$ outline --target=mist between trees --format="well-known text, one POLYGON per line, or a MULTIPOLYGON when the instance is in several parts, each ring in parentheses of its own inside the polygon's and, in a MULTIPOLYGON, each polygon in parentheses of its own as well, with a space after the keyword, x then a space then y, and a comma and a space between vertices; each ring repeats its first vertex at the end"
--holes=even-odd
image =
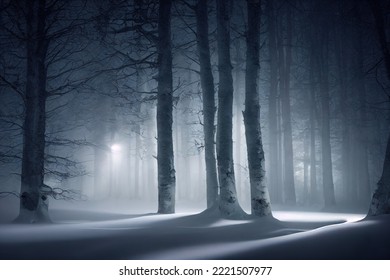
POLYGON ((390 1, 310 1, 306 0, 194 1, 188 0, 158 1, 154 0, 58 1, 50 0, 4 1, 0 2, 0 185, 1 197, 17 196, 20 203, 19 222, 49 221, 49 200, 54 199, 83 199, 98 200, 120 198, 141 199, 155 203, 158 213, 174 213, 176 200, 194 201, 226 218, 241 218, 250 213, 256 216, 272 215, 271 207, 310 207, 318 209, 351 209, 367 212, 374 192, 379 186, 371 206, 371 215, 389 212, 389 156, 385 158, 389 129, 389 87, 390 59, 388 43, 390 1))

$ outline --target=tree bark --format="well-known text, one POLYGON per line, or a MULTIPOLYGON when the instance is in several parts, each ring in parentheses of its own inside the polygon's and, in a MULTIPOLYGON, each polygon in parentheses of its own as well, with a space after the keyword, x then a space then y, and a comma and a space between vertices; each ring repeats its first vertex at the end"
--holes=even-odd
POLYGON ((48 210, 48 196, 43 192, 44 176, 45 129, 46 127, 46 87, 47 71, 45 63, 49 42, 46 36, 46 18, 45 11, 46 1, 42 0, 32 0, 27 3, 26 25, 27 39, 26 43, 27 59, 27 79, 26 88, 25 115, 23 129, 23 147, 22 166, 21 183, 20 212, 16 222, 33 223, 46 222, 50 221, 48 210))
POLYGON ((383 9, 379 0, 367 0, 368 4, 369 4, 375 20, 375 24, 377 32, 378 38, 383 56, 385 64, 387 76, 389 81, 390 81, 390 49, 388 45, 388 39, 386 35, 386 31, 385 20, 384 16, 381 11, 383 10, 383 9))
POLYGON ((269 131, 269 154, 268 158, 269 166, 269 170, 268 174, 270 195, 272 202, 279 203, 282 201, 280 188, 282 187, 278 183, 278 178, 280 178, 281 167, 278 158, 278 146, 277 101, 277 87, 278 83, 277 60, 276 32, 275 27, 275 17, 274 13, 273 0, 268 0, 267 3, 269 48, 270 64, 270 81, 269 104, 268 115, 269 125, 268 123, 269 131))
POLYGON ((258 88, 258 77, 260 66, 259 54, 260 46, 259 40, 260 38, 260 18, 261 6, 260 1, 251 0, 247 2, 248 22, 248 27, 246 41, 247 45, 246 58, 245 93, 245 104, 244 119, 247 150, 249 171, 251 195, 251 213, 256 216, 268 216, 272 214, 270 204, 268 190, 265 183, 265 161, 262 138, 260 119, 260 100, 258 88))
POLYGON ((207 208, 210 208, 216 204, 218 195, 218 182, 216 160, 215 133, 215 115, 216 111, 215 100, 214 79, 212 74, 209 43, 208 35, 209 30, 208 21, 208 0, 198 0, 196 9, 197 37, 197 44, 199 56, 200 68, 200 75, 202 91, 203 111, 203 123, 205 147, 206 182, 207 194, 207 208))
POLYGON ((166 214, 175 212, 175 190, 176 184, 174 164, 173 146, 172 125, 173 92, 172 83, 172 63, 171 40, 171 10, 172 0, 160 1, 158 21, 158 78, 157 111, 157 135, 158 141, 157 150, 158 172, 158 213, 166 214))
MULTIPOLYGON (((377 184, 377 188, 372 198, 368 214, 369 216, 373 216, 386 214, 390 214, 390 134, 387 141, 386 151, 381 178, 377 184)), ((390 82, 390 51, 387 42, 385 25, 384 24, 384 17, 381 11, 381 6, 379 0, 370 0, 369 3, 373 14, 378 35, 378 39, 380 43, 382 52, 384 57, 388 80, 390 82)))
POLYGON ((219 209, 222 216, 229 218, 239 218, 246 215, 238 203, 235 182, 233 159, 232 124, 233 96, 233 92, 232 69, 230 57, 230 23, 229 6, 224 0, 217 0, 217 35, 218 57, 219 84, 218 95, 217 137, 217 158, 220 193, 219 209))

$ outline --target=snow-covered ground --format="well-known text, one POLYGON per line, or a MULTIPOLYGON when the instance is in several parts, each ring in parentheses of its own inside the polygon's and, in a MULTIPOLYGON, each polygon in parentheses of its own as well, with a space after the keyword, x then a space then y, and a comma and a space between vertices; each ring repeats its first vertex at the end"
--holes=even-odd
POLYGON ((51 216, 55 223, 47 225, 24 225, 4 223, 15 215, 15 209, 8 205, 7 211, 3 211, 6 204, 0 206, 1 213, 0 236, 0 259, 7 259, 390 259, 390 215, 367 219, 361 214, 306 212, 292 211, 274 211, 274 218, 235 220, 225 220, 209 214, 199 213, 195 206, 189 209, 182 207, 180 213, 168 215, 156 215, 150 206, 141 202, 135 202, 131 205, 120 203, 109 204, 105 203, 88 203, 79 202, 71 204, 58 203, 51 208, 51 216))

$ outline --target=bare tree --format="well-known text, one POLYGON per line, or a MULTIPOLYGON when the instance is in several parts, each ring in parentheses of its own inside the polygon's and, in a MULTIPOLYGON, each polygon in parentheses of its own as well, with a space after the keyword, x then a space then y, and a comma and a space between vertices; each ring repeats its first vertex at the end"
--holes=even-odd
POLYGON ((218 192, 218 182, 215 152, 215 116, 216 110, 215 101, 214 80, 211 67, 208 33, 208 0, 198 0, 196 8, 197 30, 197 42, 200 66, 200 74, 202 90, 204 123, 203 126, 204 130, 205 152, 206 173, 207 195, 207 207, 210 208, 217 202, 218 192))
POLYGON ((268 17, 268 39, 269 43, 270 75, 269 103, 268 115, 269 141, 269 154, 268 158, 269 166, 269 170, 268 174, 270 195, 273 202, 280 203, 282 200, 282 196, 281 187, 279 183, 281 175, 281 163, 278 159, 278 153, 280 153, 278 146, 278 119, 277 115, 278 95, 277 89, 278 85, 277 53, 275 14, 274 1, 272 0, 267 0, 266 10, 268 17))
MULTIPOLYGON (((369 210, 368 215, 373 216, 385 214, 390 214, 390 134, 387 141, 386 150, 382 173, 381 177, 377 184, 377 188, 372 198, 369 210)), ((368 1, 375 20, 375 24, 379 41, 383 56, 385 64, 388 81, 390 81, 390 50, 388 46, 388 38, 386 38, 386 33, 384 17, 381 11, 381 6, 380 1, 376 0, 368 1)))
MULTIPOLYGON (((26 223, 46 222, 50 221, 48 210, 49 197, 56 199, 62 198, 66 199, 74 197, 73 192, 45 185, 45 175, 49 174, 57 177, 66 176, 71 176, 66 168, 77 168, 77 163, 69 158, 48 153, 47 147, 63 145, 62 141, 54 139, 52 133, 47 130, 47 122, 54 111, 67 103, 53 105, 53 100, 73 91, 85 81, 81 73, 86 65, 86 61, 78 56, 84 48, 84 44, 78 40, 76 44, 73 40, 87 20, 81 20, 79 16, 84 16, 82 7, 83 2, 66 2, 43 0, 33 0, 31 1, 9 1, 3 14, 5 22, 14 24, 3 25, 2 29, 8 41, 16 41, 13 57, 18 58, 8 62, 10 67, 20 69, 17 78, 17 82, 12 81, 6 85, 21 97, 23 112, 23 124, 20 130, 23 135, 23 146, 21 154, 21 190, 17 195, 20 199, 20 211, 16 221, 26 223), (63 21, 58 19, 69 16, 76 8, 78 12, 74 14, 72 19, 63 21), (77 58, 75 63, 65 63, 73 54, 77 58), (25 62, 25 67, 21 67, 17 61, 25 62), (56 170, 51 169, 54 165, 56 170)), ((69 141, 65 142, 74 144, 78 141, 69 141)), ((8 81, 3 75, 1 80, 8 81)))
POLYGON ((46 1, 42 0, 34 0, 26 2, 26 41, 27 63, 27 76, 25 105, 26 109, 24 124, 22 169, 21 182, 21 196, 20 213, 16 221, 32 223, 37 222, 44 222, 49 220, 47 197, 42 194, 42 190, 44 177, 44 162, 46 111, 46 89, 47 69, 45 63, 50 40, 47 35, 46 30, 47 18, 46 1))
POLYGON ((160 1, 159 9, 158 28, 158 83, 157 106, 157 136, 158 140, 157 149, 158 173, 158 213, 175 213, 175 181, 176 183, 174 164, 173 146, 172 125, 173 120, 172 117, 173 102, 172 69, 171 34, 171 10, 172 0, 160 1))
POLYGON ((222 216, 231 218, 236 217, 241 217, 246 214, 241 208, 237 199, 237 195, 235 183, 233 156, 232 127, 233 95, 233 89, 232 70, 230 54, 230 25, 229 4, 222 0, 217 0, 217 36, 218 58, 219 83, 218 96, 217 131, 217 158, 220 193, 220 199, 219 208, 222 216))
POLYGON ((246 41, 247 45, 246 58, 245 96, 245 105, 244 118, 247 149, 249 172, 251 195, 251 211, 253 215, 260 216, 268 216, 272 214, 270 204, 268 190, 265 184, 265 161, 262 138, 260 119, 260 100, 258 86, 258 77, 260 66, 259 52, 260 46, 260 24, 261 2, 257 0, 250 0, 247 2, 248 22, 248 27, 246 41))

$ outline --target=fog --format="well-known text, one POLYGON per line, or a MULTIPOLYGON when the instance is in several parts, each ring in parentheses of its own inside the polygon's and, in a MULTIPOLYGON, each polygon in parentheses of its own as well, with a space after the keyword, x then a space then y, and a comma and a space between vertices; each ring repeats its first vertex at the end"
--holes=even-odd
MULTIPOLYGON (((283 243, 282 250, 313 241, 314 231, 320 228, 323 238, 347 244, 349 257, 360 240, 346 241, 346 233, 368 234, 373 238, 383 238, 383 233, 374 233, 379 228, 388 232, 388 218, 375 215, 388 214, 390 186, 389 97, 390 74, 388 6, 384 1, 292 1, 288 0, 236 1, 157 1, 153 0, 137 1, 50 1, 33 0, 29 1, 0 1, 0 221, 8 231, 6 237, 11 239, 13 232, 23 231, 23 224, 52 224, 41 227, 48 236, 52 228, 56 234, 70 225, 76 247, 85 226, 99 241, 113 236, 105 233, 118 227, 120 239, 131 248, 134 244, 126 239, 127 233, 142 240, 136 251, 118 254, 119 242, 108 250, 102 249, 97 257, 144 258, 175 256, 182 258, 240 257, 241 249, 230 242, 236 241, 245 247, 243 255, 260 256, 250 248, 252 241, 259 250, 283 243), (235 230, 222 238, 231 249, 219 249, 207 256, 198 250, 208 242, 213 243, 230 228, 235 230), (167 233, 167 246, 156 243, 156 251, 148 247, 146 236, 160 230, 167 233), (190 243, 199 229, 206 241, 190 243), (196 228, 195 233, 188 230, 193 221, 196 228), (172 229, 185 234, 181 238, 172 229), (249 230, 247 238, 240 235, 249 230), (256 233, 263 224, 265 230, 256 233)), ((9 256, 18 258, 43 256, 71 258, 74 253, 66 249, 67 234, 58 236, 62 255, 47 247, 44 255, 34 255, 35 242, 20 232, 20 237, 31 246, 24 251, 17 245, 9 256)), ((373 255, 369 245, 359 256, 389 256, 387 252, 373 255)), ((79 259, 94 256, 90 251, 79 259)))

